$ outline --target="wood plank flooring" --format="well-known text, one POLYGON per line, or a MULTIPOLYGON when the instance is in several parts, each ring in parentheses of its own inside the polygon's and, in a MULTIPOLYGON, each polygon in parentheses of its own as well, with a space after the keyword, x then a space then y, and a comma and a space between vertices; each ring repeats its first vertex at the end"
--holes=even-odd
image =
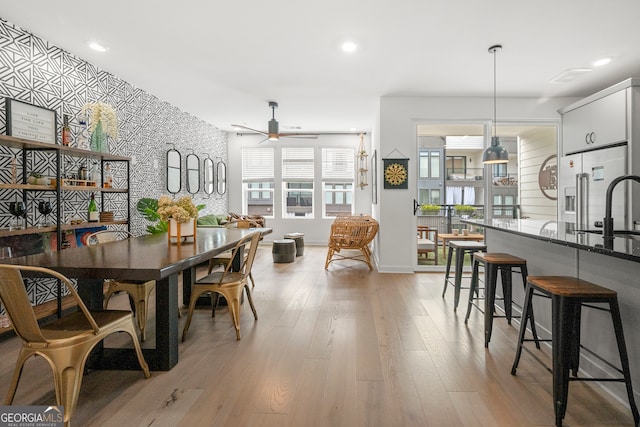
MULTIPOLYGON (((246 303, 241 310, 242 341, 237 341, 226 307, 219 308, 214 319, 208 307, 197 308, 186 342, 180 344, 179 364, 170 372, 154 372, 147 381, 139 371, 90 371, 84 377, 77 411, 72 421, 73 426, 493 426, 552 426, 554 421, 550 372, 524 352, 516 377, 510 374, 517 334, 517 323, 509 327, 504 319, 496 319, 489 349, 483 347, 482 316, 475 308, 467 325, 463 324, 467 298, 463 290, 459 312, 453 313, 451 288, 441 299, 443 274, 381 274, 369 271, 365 263, 333 262, 328 272, 323 269, 326 247, 306 245, 304 256, 289 264, 272 264, 270 245, 260 246, 253 273, 257 281, 253 296, 260 320, 255 321, 246 303)), ((628 426, 634 423, 629 409, 601 391, 595 384, 573 383, 570 387, 565 426, 628 426)), ((14 404, 55 404, 50 368, 42 358, 27 362, 14 404)), ((17 355, 18 343, 15 338, 0 342, 0 395, 6 394, 17 355)), ((127 306, 126 297, 118 294, 112 307, 127 306)), ((155 336, 152 314, 147 336, 155 336)))

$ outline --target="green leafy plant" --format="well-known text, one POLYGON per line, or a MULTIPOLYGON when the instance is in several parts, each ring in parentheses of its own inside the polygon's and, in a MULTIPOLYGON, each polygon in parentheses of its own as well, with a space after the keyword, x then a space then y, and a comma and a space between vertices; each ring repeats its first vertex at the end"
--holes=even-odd
MULTIPOLYGON (((153 234, 163 233, 168 231, 168 222, 162 220, 161 216, 158 212, 159 207, 158 203, 158 199, 150 198, 141 198, 137 203, 136 207, 137 211, 141 213, 144 218, 154 223, 155 224, 147 225, 146 229, 148 233, 153 234)), ((206 207, 203 203, 196 206, 198 212, 206 207)))
POLYGON ((455 205, 454 207, 456 214, 461 215, 470 215, 474 213, 475 211, 475 207, 468 205, 455 205))
POLYGON ((436 213, 440 211, 441 207, 442 206, 430 204, 423 204, 421 205, 420 206, 420 210, 424 213, 436 213))

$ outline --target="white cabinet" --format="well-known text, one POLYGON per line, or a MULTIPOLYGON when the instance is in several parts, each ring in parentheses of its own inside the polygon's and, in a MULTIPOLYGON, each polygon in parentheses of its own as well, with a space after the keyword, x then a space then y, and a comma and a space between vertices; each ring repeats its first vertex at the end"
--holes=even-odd
POLYGON ((626 112, 627 90, 621 90, 564 113, 562 117, 563 147, 563 156, 568 154, 617 143, 627 141, 627 116, 626 112))

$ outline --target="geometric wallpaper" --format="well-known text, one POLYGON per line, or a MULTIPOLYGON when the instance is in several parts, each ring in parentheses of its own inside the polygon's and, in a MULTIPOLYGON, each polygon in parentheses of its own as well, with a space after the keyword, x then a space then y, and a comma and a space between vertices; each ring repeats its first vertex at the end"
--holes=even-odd
MULTIPOLYGON (((58 130, 62 127, 63 114, 69 115, 72 138, 79 128, 78 120, 82 106, 88 102, 102 101, 115 108, 118 119, 118 139, 109 138, 109 153, 132 158, 130 172, 131 232, 137 235, 144 234, 147 223, 135 210, 136 202, 143 197, 157 197, 166 194, 166 152, 172 143, 182 155, 182 190, 176 197, 188 195, 184 184, 186 180, 184 161, 187 154, 194 153, 199 156, 201 169, 204 158, 221 159, 227 164, 227 133, 214 126, 95 66, 0 18, 0 134, 6 134, 6 115, 5 96, 56 111, 58 130)), ((83 192, 64 192, 62 219, 69 219, 75 215, 86 216, 88 194, 83 192)), ((206 195, 201 179, 200 192, 192 196, 195 203, 207 205, 203 213, 227 213, 227 196, 206 195)), ((34 170, 48 176, 55 176, 55 160, 46 155, 36 154, 28 159, 27 171, 34 170)), ((6 147, 0 147, 0 182, 10 182, 10 164, 17 151, 6 147)), ((8 211, 8 202, 17 196, 16 190, 0 190, 0 228, 7 228, 11 216, 8 211)), ((113 210, 117 218, 126 216, 126 195, 124 200, 114 200, 107 210, 113 210)), ((119 186, 119 180, 126 180, 126 172, 123 166, 112 165, 115 187, 119 186)), ((63 170, 77 170, 84 160, 64 157, 63 170)), ((39 221, 40 216, 36 209, 37 203, 28 203, 29 222, 39 221)), ((34 200, 45 199, 56 202, 52 192, 32 195, 34 200)), ((48 299, 47 292, 39 296, 30 292, 36 302, 48 299)), ((22 170, 21 157, 18 155, 18 172, 22 170)), ((57 136, 60 144, 60 131, 57 136)))

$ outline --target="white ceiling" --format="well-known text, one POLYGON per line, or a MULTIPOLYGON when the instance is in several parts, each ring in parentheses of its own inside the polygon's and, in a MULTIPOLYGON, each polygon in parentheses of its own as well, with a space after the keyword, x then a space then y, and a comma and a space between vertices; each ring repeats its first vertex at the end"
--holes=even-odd
POLYGON ((501 43, 505 48, 497 54, 498 96, 524 96, 542 98, 557 96, 585 96, 630 77, 640 77, 640 0, 539 0, 535 1, 501 0, 368 0, 326 0, 306 3, 298 0, 247 1, 191 0, 180 2, 164 0, 111 0, 107 2, 80 0, 51 1, 43 0, 3 1, 0 10, 0 17, 227 131, 233 122, 264 130, 271 114, 266 101, 273 100, 280 104, 276 114, 282 132, 371 130, 376 114, 377 99, 382 96, 491 96, 493 88, 493 56, 486 51, 491 44, 501 43), (550 83, 551 79, 570 68, 589 67, 592 61, 607 55, 614 61, 566 84, 550 83), (347 38, 359 43, 359 51, 345 55, 338 47, 347 38), (86 44, 92 39, 110 48, 102 54, 90 50, 86 44))

